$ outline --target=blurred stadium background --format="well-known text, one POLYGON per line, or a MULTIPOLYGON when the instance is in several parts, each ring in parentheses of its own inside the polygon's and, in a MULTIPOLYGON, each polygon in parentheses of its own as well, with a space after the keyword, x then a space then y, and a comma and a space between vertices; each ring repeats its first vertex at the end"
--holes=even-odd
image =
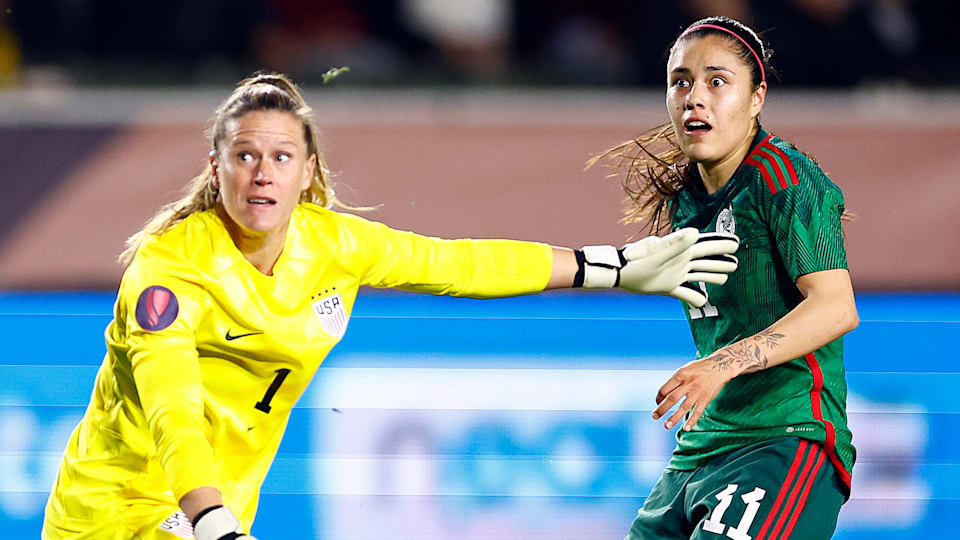
MULTIPOLYGON (((951 354, 960 335, 960 193, 953 164, 960 142, 960 51, 954 37, 960 4, 933 0, 686 0, 677 2, 502 0, 252 0, 146 3, 111 0, 0 0, 0 339, 0 529, 7 538, 36 538, 63 444, 89 399, 121 268, 114 261, 125 239, 203 167, 205 121, 234 83, 259 67, 284 71, 303 84, 324 133, 322 143, 345 203, 380 206, 364 216, 430 235, 535 239, 562 245, 623 242, 638 231, 619 223, 621 188, 600 169, 582 170, 587 158, 664 120, 662 87, 666 46, 682 27, 701 16, 727 13, 766 31, 782 81, 770 91, 763 124, 816 156, 844 193, 858 219, 846 226, 848 255, 863 323, 846 339, 850 419, 859 453, 851 502, 842 511, 836 539, 905 539, 949 536, 960 507, 959 372, 951 354), (321 89, 322 73, 345 64, 351 71, 321 89)), ((254 534, 269 538, 570 538, 621 538, 670 454, 672 435, 649 418, 654 392, 665 377, 694 353, 680 309, 672 300, 613 294, 558 294, 483 302, 364 290, 346 335, 294 412, 280 455, 266 482, 254 534)))

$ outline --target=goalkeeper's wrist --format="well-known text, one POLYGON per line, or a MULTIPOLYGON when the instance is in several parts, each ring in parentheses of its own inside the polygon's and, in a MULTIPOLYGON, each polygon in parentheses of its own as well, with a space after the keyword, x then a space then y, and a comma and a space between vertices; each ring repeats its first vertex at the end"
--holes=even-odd
POLYGON ((620 280, 620 269, 627 263, 622 250, 610 245, 603 245, 599 246, 586 246, 579 250, 574 251, 577 267, 577 271, 574 277, 572 287, 577 288, 611 288, 619 286, 620 280))
POLYGON ((196 540, 234 540, 243 536, 240 527, 240 523, 228 508, 222 505, 215 505, 202 510, 193 518, 194 536, 196 540))

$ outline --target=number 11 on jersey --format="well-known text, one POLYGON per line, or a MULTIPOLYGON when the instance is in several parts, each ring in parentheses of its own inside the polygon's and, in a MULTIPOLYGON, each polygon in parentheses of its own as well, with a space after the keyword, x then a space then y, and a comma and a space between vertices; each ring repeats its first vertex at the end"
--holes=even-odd
POLYGON ((698 319, 706 317, 714 317, 718 316, 718 309, 710 303, 705 282, 701 281, 699 284, 700 289, 704 292, 704 296, 707 297, 707 302, 700 308, 690 306, 689 308, 690 319, 698 319))
POLYGON ((760 504, 766 493, 764 489, 757 487, 740 497, 746 505, 746 507, 736 528, 725 525, 722 520, 733 499, 734 494, 738 488, 738 484, 730 484, 714 497, 719 501, 717 505, 712 511, 708 519, 702 522, 702 527, 705 531, 719 535, 726 531, 726 536, 734 540, 752 540, 752 536, 748 532, 760 508, 760 504))

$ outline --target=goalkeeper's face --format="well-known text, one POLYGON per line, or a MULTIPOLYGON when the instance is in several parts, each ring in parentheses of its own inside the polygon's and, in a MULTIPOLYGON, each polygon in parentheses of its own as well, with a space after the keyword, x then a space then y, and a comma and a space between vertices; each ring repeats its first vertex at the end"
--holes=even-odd
POLYGON ((666 103, 680 148, 691 161, 708 166, 717 165, 741 155, 739 151, 748 150, 756 128, 756 120, 762 106, 766 88, 765 82, 758 88, 754 88, 751 79, 751 66, 738 54, 728 38, 714 34, 683 39, 672 50, 668 63, 666 103))
POLYGON ((303 123, 292 113, 281 111, 252 111, 228 122, 226 132, 218 155, 211 156, 219 188, 219 200, 231 220, 246 231, 257 233, 285 234, 286 226, 302 192, 310 187, 315 165, 313 156, 309 155, 303 123))

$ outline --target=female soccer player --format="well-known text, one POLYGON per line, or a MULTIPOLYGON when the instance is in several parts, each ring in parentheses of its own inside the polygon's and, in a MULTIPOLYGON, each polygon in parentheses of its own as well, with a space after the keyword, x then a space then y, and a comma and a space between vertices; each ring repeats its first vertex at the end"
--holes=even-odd
POLYGON ((699 284, 709 297, 705 306, 688 306, 687 315, 699 358, 678 369, 658 391, 653 418, 662 418, 679 402, 677 410, 665 420, 666 429, 681 423, 673 458, 635 518, 628 539, 658 539, 823 539, 831 537, 840 507, 849 495, 851 470, 855 457, 845 413, 846 390, 840 337, 857 326, 858 318, 846 262, 840 218, 844 213, 843 195, 811 158, 760 126, 759 117, 766 94, 770 52, 753 30, 730 18, 712 17, 692 23, 673 44, 668 58, 666 104, 671 122, 604 153, 626 167, 624 185, 633 202, 627 218, 652 220, 654 230, 668 226, 734 232, 740 237, 739 268, 722 288, 699 284))
POLYGON ((184 199, 163 208, 142 231, 132 237, 121 259, 129 264, 121 282, 113 319, 106 332, 108 352, 100 369, 90 405, 70 439, 46 509, 42 538, 231 540, 246 537, 254 519, 259 490, 277 450, 291 410, 328 352, 343 336, 359 285, 394 287, 431 293, 481 297, 518 295, 559 287, 621 287, 635 292, 669 294, 701 306, 706 297, 679 284, 692 279, 721 284, 736 266, 734 235, 701 235, 692 227, 663 238, 649 237, 619 250, 611 246, 593 246, 576 251, 536 243, 501 240, 440 240, 402 231, 325 208, 334 202, 310 109, 292 82, 278 74, 258 74, 244 81, 216 112, 211 130, 212 148, 207 169, 193 180, 184 199))

